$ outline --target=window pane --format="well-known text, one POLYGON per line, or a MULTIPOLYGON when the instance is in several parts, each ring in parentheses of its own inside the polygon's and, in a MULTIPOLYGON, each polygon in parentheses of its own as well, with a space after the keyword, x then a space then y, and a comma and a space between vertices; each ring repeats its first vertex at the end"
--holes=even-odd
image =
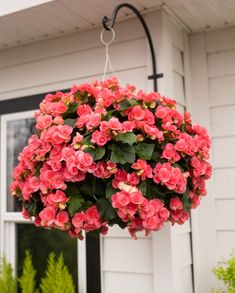
POLYGON ((34 266, 37 271, 37 282, 44 276, 46 265, 46 261, 48 256, 50 252, 54 252, 57 256, 63 253, 65 263, 68 267, 69 271, 73 277, 74 283, 77 287, 78 282, 77 259, 77 240, 72 238, 68 236, 68 234, 59 230, 48 230, 41 228, 36 227, 31 224, 17 224, 17 235, 18 243, 17 247, 18 263, 18 276, 21 275, 23 262, 25 254, 25 250, 30 250, 32 257, 34 266))
POLYGON ((27 143, 28 139, 34 132, 34 118, 25 118, 27 119, 22 119, 10 121, 7 122, 7 194, 7 211, 10 212, 17 211, 21 211, 21 205, 16 198, 11 196, 10 193, 9 188, 12 181, 12 176, 14 167, 18 162, 18 156, 19 154, 27 143))

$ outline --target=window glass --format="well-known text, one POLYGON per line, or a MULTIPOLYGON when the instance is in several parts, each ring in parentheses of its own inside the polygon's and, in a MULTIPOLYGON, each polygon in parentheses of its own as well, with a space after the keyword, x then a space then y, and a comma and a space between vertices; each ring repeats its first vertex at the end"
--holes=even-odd
POLYGON ((37 271, 37 283, 44 275, 47 262, 47 258, 50 252, 54 252, 58 256, 62 253, 66 264, 77 288, 78 281, 77 260, 77 240, 72 238, 66 233, 62 231, 58 230, 49 230, 41 228, 36 227, 31 224, 17 224, 17 235, 16 239, 18 239, 17 247, 18 263, 18 276, 20 276, 22 271, 23 262, 25 254, 25 250, 29 250, 31 253, 34 266, 37 271))
POLYGON ((9 188, 12 181, 12 177, 14 166, 18 165, 18 156, 19 154, 27 143, 28 139, 34 132, 34 126, 35 118, 25 118, 23 119, 13 120, 7 122, 7 193, 6 191, 7 197, 7 212, 17 212, 21 211, 21 205, 16 198, 11 196, 10 193, 9 188))

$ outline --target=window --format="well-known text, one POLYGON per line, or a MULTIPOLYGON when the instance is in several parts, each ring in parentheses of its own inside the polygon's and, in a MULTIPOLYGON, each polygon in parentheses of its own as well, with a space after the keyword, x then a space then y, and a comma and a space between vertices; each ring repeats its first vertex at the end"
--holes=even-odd
POLYGON ((14 167, 17 163, 18 154, 26 144, 28 139, 34 131, 34 124, 33 111, 28 109, 36 109, 39 102, 43 96, 35 96, 15 100, 0 102, 1 128, 1 165, 0 176, 1 190, 0 203, 1 207, 0 220, 0 244, 1 252, 5 254, 7 258, 12 264, 17 275, 21 273, 25 249, 30 249, 34 263, 38 273, 38 279, 42 276, 45 268, 47 255, 53 250, 57 255, 62 252, 66 263, 73 277, 75 284, 77 284, 77 292, 82 293, 97 293, 101 292, 100 277, 100 252, 99 239, 87 236, 85 241, 78 241, 69 237, 68 234, 58 230, 48 230, 41 228, 37 228, 27 220, 23 219, 21 212, 21 206, 17 200, 9 194, 9 186, 12 180, 12 176, 14 167), (22 109, 29 111, 21 111, 22 109))

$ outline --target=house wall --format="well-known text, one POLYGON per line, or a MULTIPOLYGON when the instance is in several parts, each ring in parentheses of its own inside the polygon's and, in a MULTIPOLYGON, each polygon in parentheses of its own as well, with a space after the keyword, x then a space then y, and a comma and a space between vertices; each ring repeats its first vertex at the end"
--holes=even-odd
MULTIPOLYGON (((161 231, 147 238, 140 234, 138 242, 131 239, 127 232, 116 228, 112 229, 109 234, 101 239, 102 273, 102 281, 103 293, 127 292, 132 293, 155 293, 159 292, 170 293, 193 293, 192 271, 193 273, 191 245, 191 226, 189 222, 183 226, 173 227, 167 226, 161 231)), ((23 97, 29 95, 68 88, 74 83, 88 82, 96 78, 100 79, 103 73, 105 49, 100 40, 101 28, 92 30, 6 50, 0 52, 0 100, 23 97)), ((151 31, 157 54, 158 72, 164 73, 164 78, 159 81, 159 91, 164 94, 177 99, 179 109, 183 111, 188 104, 186 97, 190 97, 189 84, 188 38, 179 25, 172 21, 168 15, 161 11, 155 11, 145 16, 151 31)), ((132 19, 118 23, 115 28, 116 35, 115 40, 110 49, 110 54, 112 65, 123 84, 132 83, 145 90, 152 90, 152 81, 147 81, 146 75, 151 72, 151 61, 148 47, 143 30, 137 19, 132 19)))
POLYGON ((228 258, 235 246, 235 219, 234 214, 235 194, 233 186, 235 177, 235 161, 233 153, 235 148, 235 130, 234 126, 235 118, 235 100, 234 96, 235 88, 235 27, 225 29, 192 35, 190 36, 192 90, 193 96, 191 105, 194 118, 204 124, 210 131, 212 138, 212 156, 211 160, 214 167, 213 179, 208 185, 208 195, 203 202, 202 206, 195 214, 195 218, 197 222, 198 235, 195 244, 197 247, 197 254, 198 258, 196 262, 198 286, 196 292, 202 293, 209 292, 211 288, 218 285, 211 272, 211 269, 228 258))
MULTIPOLYGON (((178 109, 182 112, 187 109, 191 98, 190 87, 189 53, 188 40, 188 35, 179 23, 173 18, 165 13, 163 13, 162 16, 163 25, 162 36, 162 41, 159 41, 159 46, 163 45, 162 52, 163 56, 159 58, 159 62, 164 64, 164 71, 165 79, 159 82, 160 88, 159 87, 160 92, 168 96, 176 99, 178 109)), ((171 246, 169 249, 168 253, 171 253, 171 259, 172 275, 173 283, 168 283, 168 287, 165 292, 189 293, 193 292, 193 263, 191 231, 191 222, 189 221, 182 226, 176 225, 173 227, 168 227, 169 231, 169 241, 171 246)), ((165 277, 158 278, 158 282, 167 282, 166 277, 167 273, 165 271, 165 277)), ((159 257, 163 260, 158 264, 164 262, 163 256, 159 250, 159 257)), ((156 245, 160 240, 161 235, 159 232, 156 245)))

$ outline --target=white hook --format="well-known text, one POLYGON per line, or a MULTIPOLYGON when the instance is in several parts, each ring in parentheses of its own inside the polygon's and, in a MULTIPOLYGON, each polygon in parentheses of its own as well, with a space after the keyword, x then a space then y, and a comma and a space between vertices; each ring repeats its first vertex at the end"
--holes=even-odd
POLYGON ((101 32, 100 37, 101 42, 106 46, 109 46, 113 41, 115 37, 115 30, 114 32, 113 28, 109 27, 111 28, 109 28, 112 33, 112 37, 110 41, 106 42, 103 37, 104 33, 106 31, 104 28, 101 32))

